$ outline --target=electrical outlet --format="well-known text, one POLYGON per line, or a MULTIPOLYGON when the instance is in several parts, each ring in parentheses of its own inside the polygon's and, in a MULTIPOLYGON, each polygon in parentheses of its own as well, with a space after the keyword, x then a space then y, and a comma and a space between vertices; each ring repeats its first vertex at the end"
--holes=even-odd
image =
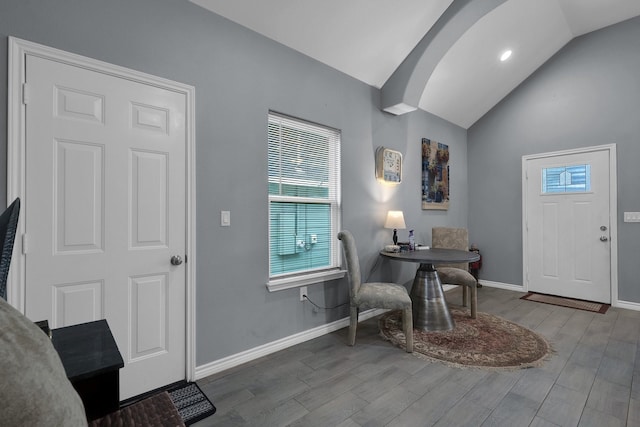
POLYGON ((305 295, 307 295, 307 287, 305 286, 299 288, 300 294, 300 301, 304 301, 305 299, 305 295))

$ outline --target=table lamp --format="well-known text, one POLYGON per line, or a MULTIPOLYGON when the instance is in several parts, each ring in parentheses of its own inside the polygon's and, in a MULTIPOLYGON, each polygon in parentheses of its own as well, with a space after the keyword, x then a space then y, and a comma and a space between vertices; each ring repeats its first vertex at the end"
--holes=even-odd
POLYGON ((393 241, 394 245, 397 245, 398 238, 397 235, 397 229, 405 229, 406 225, 404 220, 403 211, 388 211, 388 212, 384 228, 393 229, 393 241))

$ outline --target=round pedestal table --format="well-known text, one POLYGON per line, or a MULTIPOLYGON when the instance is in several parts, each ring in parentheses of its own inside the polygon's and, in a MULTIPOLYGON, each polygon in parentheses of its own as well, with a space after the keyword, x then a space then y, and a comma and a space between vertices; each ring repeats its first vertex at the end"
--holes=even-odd
POLYGON ((454 329, 455 323, 447 306, 441 282, 434 264, 460 263, 473 262, 479 260, 479 253, 453 249, 438 249, 427 249, 396 253, 381 251, 381 256, 397 261, 419 263, 420 265, 416 273, 410 293, 412 304, 414 329, 419 329, 427 331, 441 331, 454 329))

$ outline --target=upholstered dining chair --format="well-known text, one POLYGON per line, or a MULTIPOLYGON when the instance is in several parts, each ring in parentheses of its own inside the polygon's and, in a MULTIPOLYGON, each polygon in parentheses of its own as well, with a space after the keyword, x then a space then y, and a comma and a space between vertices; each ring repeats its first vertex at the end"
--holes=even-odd
POLYGON ((11 261, 15 237, 18 222, 20 207, 20 199, 16 198, 0 216, 0 296, 7 301, 7 291, 6 284, 11 261))
POLYGON ((359 261, 354 236, 348 231, 344 230, 338 233, 338 239, 341 240, 346 261, 350 286, 350 322, 348 336, 348 345, 353 346, 355 341, 359 310, 375 308, 398 310, 402 310, 403 329, 406 337, 406 351, 410 353, 413 351, 413 325, 411 300, 405 287, 394 283, 378 282, 362 283, 359 261))
MULTIPOLYGON (((458 264, 436 265, 437 272, 442 284, 459 285, 463 287, 463 306, 467 307, 470 292, 470 304, 471 318, 475 319, 477 316, 477 281, 469 271, 469 266, 467 262, 458 264)), ((469 250, 468 230, 464 228, 434 227, 432 230, 432 247, 435 248, 469 250)))

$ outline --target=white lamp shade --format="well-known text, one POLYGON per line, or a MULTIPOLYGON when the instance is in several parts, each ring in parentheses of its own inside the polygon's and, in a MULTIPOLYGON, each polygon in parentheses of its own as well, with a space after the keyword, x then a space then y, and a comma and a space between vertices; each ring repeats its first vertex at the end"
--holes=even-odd
POLYGON ((404 220, 403 211, 388 211, 388 212, 384 228, 393 229, 405 229, 406 225, 404 220))

